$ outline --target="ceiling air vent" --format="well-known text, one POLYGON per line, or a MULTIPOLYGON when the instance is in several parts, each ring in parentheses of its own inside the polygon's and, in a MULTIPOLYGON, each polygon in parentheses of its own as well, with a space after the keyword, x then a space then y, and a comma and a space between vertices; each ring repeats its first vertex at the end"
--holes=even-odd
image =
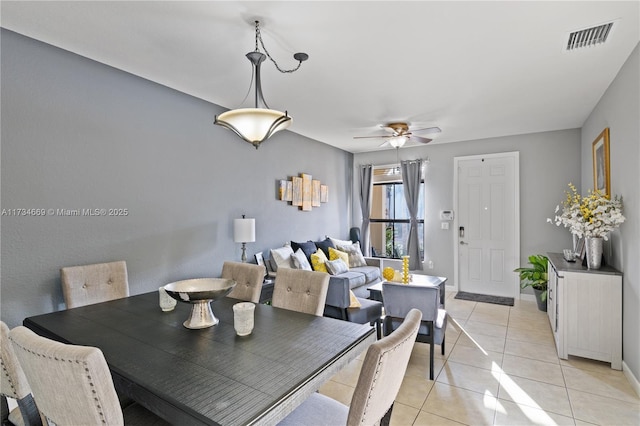
POLYGON ((573 51, 578 49, 597 45, 605 42, 611 31, 614 22, 611 22, 604 24, 576 31, 570 33, 568 39, 566 46, 566 51, 573 51))

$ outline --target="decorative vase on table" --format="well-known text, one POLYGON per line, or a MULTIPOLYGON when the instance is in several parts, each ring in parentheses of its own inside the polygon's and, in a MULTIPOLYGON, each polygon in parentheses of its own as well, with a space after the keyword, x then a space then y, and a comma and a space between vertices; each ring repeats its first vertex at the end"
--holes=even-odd
POLYGON ((589 269, 600 269, 603 251, 603 237, 586 237, 586 249, 587 265, 589 269))

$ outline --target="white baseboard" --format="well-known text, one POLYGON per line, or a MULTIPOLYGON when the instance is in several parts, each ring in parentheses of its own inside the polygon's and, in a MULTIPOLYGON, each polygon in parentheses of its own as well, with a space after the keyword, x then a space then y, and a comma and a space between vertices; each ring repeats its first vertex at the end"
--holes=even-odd
POLYGON ((622 364, 623 370, 625 376, 628 380, 632 387, 638 395, 640 398, 640 382, 638 379, 633 373, 626 363, 623 360, 622 364))
POLYGON ((536 302, 536 300, 535 295, 532 294, 520 293, 520 300, 536 302))

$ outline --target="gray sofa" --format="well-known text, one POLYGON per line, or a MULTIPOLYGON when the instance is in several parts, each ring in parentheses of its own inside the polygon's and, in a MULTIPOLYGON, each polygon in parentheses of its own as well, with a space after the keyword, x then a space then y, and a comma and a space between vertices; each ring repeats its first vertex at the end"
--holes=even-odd
MULTIPOLYGON (((380 261, 376 258, 365 258, 367 266, 355 267, 351 268, 346 272, 336 275, 331 275, 326 299, 324 315, 331 317, 343 319, 347 319, 349 316, 347 311, 350 305, 350 289, 361 302, 367 304, 366 300, 369 296, 368 287, 381 281, 380 261)), ((335 248, 335 244, 331 243, 329 237, 324 240, 315 242, 309 241, 302 243, 291 242, 292 249, 302 248, 307 256, 318 248, 327 251, 327 247, 331 247, 335 248)), ((269 257, 266 263, 271 275, 276 276, 272 271, 277 269, 269 257)), ((270 251, 265 251, 265 258, 270 255, 270 251)))
POLYGON ((350 297, 349 290, 353 291, 356 297, 360 299, 368 299, 369 296, 368 287, 381 281, 380 260, 375 258, 365 258, 367 266, 352 268, 348 271, 338 275, 332 275, 330 278, 325 307, 325 316, 344 319, 345 311, 350 306, 350 297))

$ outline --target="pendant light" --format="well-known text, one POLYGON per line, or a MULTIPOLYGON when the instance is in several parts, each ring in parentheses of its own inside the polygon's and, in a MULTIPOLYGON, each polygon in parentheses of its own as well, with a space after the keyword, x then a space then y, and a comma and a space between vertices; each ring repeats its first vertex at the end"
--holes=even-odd
POLYGON ((214 123, 232 131, 245 141, 253 145, 257 150, 261 143, 277 132, 288 128, 293 120, 287 111, 283 112, 269 108, 262 94, 260 67, 263 61, 268 57, 280 72, 291 73, 297 70, 303 61, 308 60, 308 55, 304 53, 295 53, 294 57, 298 62, 298 66, 291 70, 282 70, 266 49, 262 40, 259 25, 259 21, 255 21, 255 50, 246 54, 247 59, 251 62, 253 74, 251 83, 254 87, 254 108, 242 108, 227 111, 215 117, 214 123), (262 47, 265 53, 259 52, 258 41, 262 47))

